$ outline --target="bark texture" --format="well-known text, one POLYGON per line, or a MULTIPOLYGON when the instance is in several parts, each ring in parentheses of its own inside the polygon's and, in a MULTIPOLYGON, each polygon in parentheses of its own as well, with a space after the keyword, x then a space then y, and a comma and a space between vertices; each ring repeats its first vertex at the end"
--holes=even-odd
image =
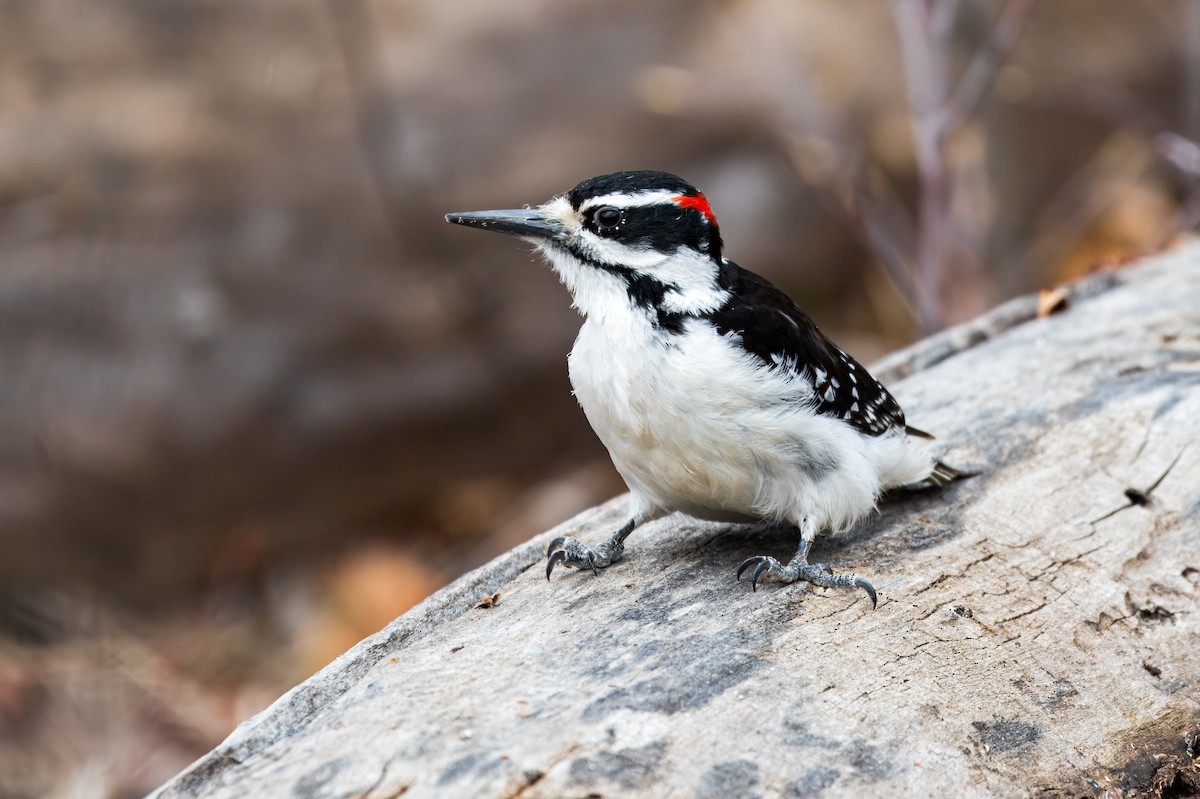
POLYGON ((870 577, 882 593, 875 613, 862 593, 770 586, 756 593, 733 577, 740 560, 758 553, 789 557, 796 543, 788 532, 667 518, 634 534, 624 559, 601 573, 543 573, 545 544, 560 533, 597 543, 624 521, 625 497, 591 510, 460 579, 352 650, 236 730, 227 741, 158 791, 157 797, 295 796, 662 797, 1098 795, 1193 795, 1200 716, 1200 245, 1192 245, 1074 286, 1063 312, 1036 320, 1034 298, 1021 299, 891 357, 872 370, 893 388, 913 424, 936 434, 943 459, 982 474, 948 489, 886 498, 873 520, 843 536, 818 538, 813 558, 870 577), (495 607, 475 609, 476 602, 499 592, 495 607))

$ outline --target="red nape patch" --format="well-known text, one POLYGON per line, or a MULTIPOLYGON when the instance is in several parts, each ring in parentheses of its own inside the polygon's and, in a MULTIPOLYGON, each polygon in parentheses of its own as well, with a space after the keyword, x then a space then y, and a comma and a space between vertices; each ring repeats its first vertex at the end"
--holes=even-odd
POLYGON ((672 198, 673 202, 683 208, 696 210, 702 213, 713 227, 719 227, 716 218, 706 198, 701 194, 694 195, 679 195, 672 198))

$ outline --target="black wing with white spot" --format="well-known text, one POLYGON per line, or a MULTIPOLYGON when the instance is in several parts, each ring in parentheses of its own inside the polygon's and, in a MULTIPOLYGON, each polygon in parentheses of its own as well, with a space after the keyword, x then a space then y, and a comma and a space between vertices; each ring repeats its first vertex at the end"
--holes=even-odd
POLYGON ((868 371, 824 336, 808 316, 785 294, 766 280, 727 261, 722 268, 721 283, 731 294, 731 300, 708 316, 721 334, 735 334, 745 349, 772 367, 792 369, 813 383, 817 413, 842 419, 860 432, 879 436, 892 428, 905 428, 904 412, 894 398, 868 371))

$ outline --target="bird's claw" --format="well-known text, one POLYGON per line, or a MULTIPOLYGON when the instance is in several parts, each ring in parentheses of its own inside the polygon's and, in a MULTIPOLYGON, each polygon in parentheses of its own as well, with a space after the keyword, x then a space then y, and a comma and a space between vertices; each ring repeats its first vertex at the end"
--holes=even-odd
POLYGON ((557 550, 549 553, 546 571, 547 580, 549 580, 554 567, 558 563, 566 560, 566 553, 562 550, 557 550))
POLYGON ((863 578, 855 576, 853 580, 853 585, 864 590, 868 595, 872 603, 873 611, 877 606, 877 592, 873 585, 868 581, 863 578))
POLYGON ((818 586, 828 587, 859 588, 863 589, 871 600, 873 609, 877 606, 877 592, 873 585, 863 578, 849 574, 835 575, 827 564, 792 563, 785 566, 773 557, 767 556, 754 556, 744 561, 739 567, 736 574, 739 581, 744 572, 752 568, 752 590, 757 591, 757 583, 772 581, 788 584, 798 581, 805 581, 818 586))
POLYGON ((619 557, 624 547, 614 550, 610 541, 600 545, 596 550, 573 538, 561 536, 552 540, 548 546, 548 560, 546 570, 546 576, 548 581, 554 568, 559 563, 568 567, 590 569, 597 577, 600 569, 606 567, 619 557))
POLYGON ((753 566, 752 579, 752 591, 757 591, 757 584, 764 572, 769 572, 773 565, 777 570, 782 568, 778 561, 772 557, 766 556, 754 556, 744 561, 739 567, 736 574, 738 581, 740 581, 742 575, 745 571, 753 566))

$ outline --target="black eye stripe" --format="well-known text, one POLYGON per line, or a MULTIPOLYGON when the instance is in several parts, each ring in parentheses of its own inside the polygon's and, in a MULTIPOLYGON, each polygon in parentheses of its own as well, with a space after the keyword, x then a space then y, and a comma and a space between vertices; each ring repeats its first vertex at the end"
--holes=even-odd
POLYGON ((614 204, 603 204, 581 209, 583 229, 604 239, 639 248, 649 247, 664 253, 673 253, 681 247, 687 247, 712 258, 720 264, 721 240, 719 230, 709 224, 702 214, 689 209, 681 208, 676 202, 664 201, 622 207, 614 204))

